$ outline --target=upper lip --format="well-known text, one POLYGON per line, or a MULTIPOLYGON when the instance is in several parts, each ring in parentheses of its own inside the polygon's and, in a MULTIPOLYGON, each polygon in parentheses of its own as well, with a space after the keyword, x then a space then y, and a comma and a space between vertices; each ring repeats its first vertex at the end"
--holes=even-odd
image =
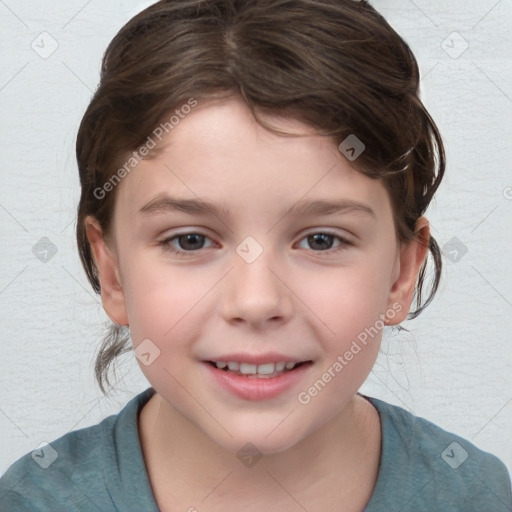
POLYGON ((217 356, 205 360, 207 361, 216 362, 220 361, 227 362, 236 362, 260 365, 263 364, 281 362, 293 362, 297 363, 310 361, 310 359, 304 358, 303 359, 292 356, 288 356, 277 352, 266 352, 268 353, 259 354, 235 353, 217 356))

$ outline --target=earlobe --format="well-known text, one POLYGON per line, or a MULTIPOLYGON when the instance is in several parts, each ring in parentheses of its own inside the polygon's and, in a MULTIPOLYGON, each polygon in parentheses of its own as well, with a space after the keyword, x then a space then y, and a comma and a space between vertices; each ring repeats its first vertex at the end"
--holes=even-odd
POLYGON ((388 300, 388 311, 392 309, 395 313, 393 318, 386 321, 386 325, 396 325, 405 320, 409 312, 414 295, 416 283, 419 271, 427 255, 430 233, 428 220, 424 217, 420 217, 416 223, 415 236, 413 240, 404 244, 400 250, 398 265, 398 275, 392 284, 388 300))
POLYGON ((88 240, 91 246, 91 250, 99 276, 101 291, 102 304, 106 313, 112 321, 118 325, 128 325, 128 320, 126 310, 124 292, 121 281, 118 260, 114 251, 109 248, 104 236, 102 228, 96 218, 89 216, 85 219, 85 229, 88 240))

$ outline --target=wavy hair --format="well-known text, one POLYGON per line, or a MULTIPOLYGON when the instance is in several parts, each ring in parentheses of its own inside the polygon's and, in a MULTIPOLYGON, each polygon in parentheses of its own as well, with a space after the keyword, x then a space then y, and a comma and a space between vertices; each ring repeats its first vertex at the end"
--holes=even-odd
MULTIPOLYGON (((275 133, 286 135, 263 121, 257 115, 268 113, 292 117, 313 127, 338 144, 353 133, 365 144, 366 149, 351 165, 369 177, 382 180, 391 198, 397 234, 401 242, 413 240, 416 221, 424 213, 440 183, 445 169, 445 155, 439 130, 419 98, 419 67, 408 45, 366 0, 162 0, 132 18, 116 35, 106 50, 102 62, 100 83, 82 119, 77 136, 76 151, 81 187, 76 234, 81 261, 94 291, 100 294, 100 283, 85 231, 85 218, 91 214, 98 220, 106 236, 110 233, 116 190, 100 198, 96 191, 112 178, 126 154, 138 149, 166 115, 192 97, 198 100, 226 97, 235 94, 243 98, 260 124, 275 133)), ((432 300, 440 282, 442 263, 440 249, 434 238, 421 241, 428 245, 429 256, 420 268, 415 291, 415 309, 408 316, 414 319, 432 300), (433 262, 432 277, 425 292, 427 263, 433 262)), ((110 365, 121 354, 130 349, 128 329, 112 325, 97 354, 95 375, 104 394, 110 365)))

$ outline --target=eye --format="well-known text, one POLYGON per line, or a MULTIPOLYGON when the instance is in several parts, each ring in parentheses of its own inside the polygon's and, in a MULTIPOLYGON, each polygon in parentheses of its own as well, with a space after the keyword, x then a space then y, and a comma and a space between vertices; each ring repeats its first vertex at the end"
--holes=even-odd
POLYGON ((315 233, 310 233, 300 241, 302 242, 307 242, 311 249, 317 252, 336 252, 343 249, 347 246, 352 244, 348 240, 343 237, 339 235, 332 234, 327 232, 319 232, 315 233), (339 241, 338 245, 333 249, 333 244, 335 240, 339 241))
MULTIPOLYGON (((206 248, 214 246, 214 244, 207 236, 200 233, 192 232, 188 233, 184 233, 168 237, 159 243, 165 250, 179 256, 185 256, 206 248)), ((317 232, 306 235, 299 243, 299 245, 306 243, 310 246, 301 248, 311 249, 315 252, 337 252, 352 244, 342 236, 326 232, 317 232), (339 242, 334 246, 335 241, 339 242)))
MULTIPOLYGON (((159 243, 165 250, 177 255, 183 256, 187 253, 192 253, 204 248, 205 248, 205 241, 212 241, 207 237, 199 233, 192 232, 190 233, 185 233, 166 238, 159 243)), ((207 247, 214 245, 211 242, 207 247)))

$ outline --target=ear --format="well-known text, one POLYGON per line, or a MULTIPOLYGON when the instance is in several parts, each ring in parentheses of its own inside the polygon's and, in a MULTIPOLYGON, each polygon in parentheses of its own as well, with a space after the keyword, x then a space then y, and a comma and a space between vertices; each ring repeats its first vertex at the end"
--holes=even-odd
POLYGON ((87 216, 85 220, 85 229, 88 240, 91 246, 94 261, 98 270, 101 289, 102 304, 106 313, 113 322, 118 325, 128 325, 124 293, 121 282, 118 261, 117 257, 114 251, 109 248, 101 227, 97 219, 91 216, 87 216))
POLYGON ((385 325, 396 325, 405 320, 409 312, 413 298, 418 274, 421 266, 425 259, 427 254, 430 236, 430 229, 428 221, 425 217, 420 217, 416 223, 414 239, 402 245, 396 264, 394 271, 393 282, 388 299, 388 311, 393 311, 396 313, 392 318, 385 321, 385 325))

